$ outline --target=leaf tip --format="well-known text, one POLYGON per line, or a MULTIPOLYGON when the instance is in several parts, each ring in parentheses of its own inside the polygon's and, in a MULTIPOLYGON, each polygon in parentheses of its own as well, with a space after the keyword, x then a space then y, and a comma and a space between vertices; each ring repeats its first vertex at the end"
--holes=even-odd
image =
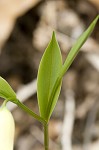
POLYGON ((94 24, 96 24, 99 18, 99 16, 98 14, 94 20, 94 24))
POLYGON ((52 39, 56 40, 56 35, 54 30, 52 34, 52 39))

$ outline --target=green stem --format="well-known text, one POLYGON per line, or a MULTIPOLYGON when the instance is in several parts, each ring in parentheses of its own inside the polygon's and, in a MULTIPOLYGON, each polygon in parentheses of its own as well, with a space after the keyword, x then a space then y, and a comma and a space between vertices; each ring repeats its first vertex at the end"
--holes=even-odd
POLYGON ((36 114, 26 106, 18 100, 16 100, 18 101, 14 103, 17 104, 18 108, 19 107, 30 115, 43 124, 44 128, 44 144, 45 150, 49 150, 49 141, 48 128, 48 122, 47 124, 46 120, 43 119, 43 118, 36 114))
POLYGON ((3 105, 2 103, 1 108, 5 107, 8 101, 9 100, 4 100, 3 105))
POLYGON ((47 122, 44 126, 44 144, 45 150, 49 150, 49 139, 48 130, 48 126, 47 122))
POLYGON ((23 110, 33 117, 40 122, 45 125, 46 123, 46 122, 43 118, 36 114, 26 106, 18 100, 17 99, 17 104, 16 102, 17 106, 18 106, 23 110))

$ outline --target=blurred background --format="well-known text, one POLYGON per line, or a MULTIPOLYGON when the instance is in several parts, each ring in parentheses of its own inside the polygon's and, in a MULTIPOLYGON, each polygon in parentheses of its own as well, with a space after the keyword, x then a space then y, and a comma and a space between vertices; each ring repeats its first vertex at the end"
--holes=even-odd
MULTIPOLYGON (((63 60, 63 62, 74 42, 80 34, 84 31, 99 12, 99 0, 0 0, 0 76, 6 79, 16 92, 19 99, 36 113, 39 113, 38 108, 37 102, 36 87, 36 82, 37 72, 40 60, 43 53, 51 37, 52 31, 55 30, 58 41, 61 49, 63 60)), ((91 36, 86 43, 81 49, 79 54, 68 71, 63 80, 63 84, 59 100, 54 111, 49 124, 50 150, 98 150, 99 148, 99 20, 94 31, 91 36)), ((7 105, 12 112, 15 119, 16 125, 15 143, 14 150, 43 150, 43 130, 42 125, 35 120, 24 112, 15 106, 10 103, 7 105)), ((0 104, 3 102, 0 100, 0 104)))

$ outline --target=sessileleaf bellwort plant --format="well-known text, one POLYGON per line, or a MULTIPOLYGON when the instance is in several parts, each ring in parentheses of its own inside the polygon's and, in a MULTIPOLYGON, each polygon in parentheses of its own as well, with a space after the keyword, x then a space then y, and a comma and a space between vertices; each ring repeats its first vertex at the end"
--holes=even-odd
POLYGON ((63 65, 62 62, 62 58, 61 53, 55 34, 55 32, 53 32, 52 37, 43 55, 39 66, 37 80, 37 91, 38 103, 40 115, 38 115, 22 103, 21 102, 17 97, 15 93, 6 80, 4 80, 1 76, 0 79, 0 97, 4 99, 4 102, 0 109, 0 150, 11 150, 13 149, 14 129, 14 123, 13 118, 11 114, 6 107, 6 103, 9 101, 14 103, 23 110, 40 122, 41 122, 44 128, 44 146, 45 150, 49 150, 49 145, 48 126, 49 120, 57 102, 60 92, 62 84, 62 79, 64 75, 72 63, 78 53, 80 49, 92 32, 93 31, 96 24, 99 19, 99 14, 93 21, 85 32, 82 33, 82 34, 77 40, 74 44, 69 53, 63 65), (3 143, 3 139, 5 139, 4 141, 3 143))

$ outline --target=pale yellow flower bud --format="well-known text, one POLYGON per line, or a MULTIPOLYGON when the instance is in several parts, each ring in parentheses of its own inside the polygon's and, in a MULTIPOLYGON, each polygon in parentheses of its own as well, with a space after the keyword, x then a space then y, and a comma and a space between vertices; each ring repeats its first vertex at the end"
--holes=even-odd
POLYGON ((4 106, 0 108, 0 150, 13 150, 14 138, 15 126, 13 117, 11 113, 7 108, 8 107, 4 106))

